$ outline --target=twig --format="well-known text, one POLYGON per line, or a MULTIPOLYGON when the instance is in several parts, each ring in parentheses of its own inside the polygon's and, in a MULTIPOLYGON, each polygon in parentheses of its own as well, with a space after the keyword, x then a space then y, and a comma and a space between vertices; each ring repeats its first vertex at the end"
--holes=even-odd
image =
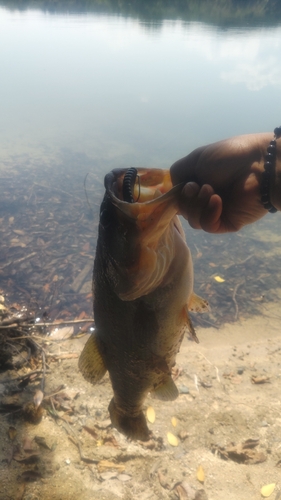
POLYGON ((46 327, 53 326, 57 326, 61 325, 70 324, 87 323, 94 322, 94 318, 87 318, 85 319, 69 320, 61 321, 57 321, 45 323, 36 323, 33 325, 31 326, 48 326, 46 327))
MULTIPOLYGON (((52 186, 51 190, 55 190, 65 194, 68 195, 68 196, 78 200, 81 202, 81 198, 78 197, 73 194, 63 190, 54 186, 52 186)), ((35 186, 41 187, 45 189, 50 189, 50 187, 43 184, 41 184, 36 182, 32 185, 35 186)))
MULTIPOLYGON (((22 317, 16 316, 11 316, 10 318, 4 319, 4 320, 0 322, 1 327, 8 327, 6 326, 12 327, 16 325, 18 326, 18 325, 22 323, 25 327, 25 323, 24 322, 28 320, 33 321, 34 321, 34 316, 26 315, 22 317)), ((26 326, 31 326, 27 324, 26 324, 26 326)))
POLYGON ((219 371, 216 365, 215 365, 203 354, 201 353, 203 352, 198 351, 198 355, 199 353, 209 364, 215 368, 216 373, 216 377, 219 383, 220 382, 221 382, 219 375, 219 371))
POLYGON ((35 327, 33 326, 45 327, 58 326, 71 324, 88 323, 92 323, 94 322, 94 318, 86 318, 88 319, 69 320, 61 321, 33 323, 34 324, 25 323, 19 324, 19 322, 11 324, 3 325, 3 323, 0 323, 0 329, 5 329, 19 327, 17 326, 24 327, 35 327))
POLYGON ((77 438, 73 438, 73 436, 69 435, 68 437, 71 442, 76 445, 79 451, 80 457, 80 459, 86 463, 92 463, 96 464, 100 462, 100 459, 94 459, 84 456, 79 440, 77 438))
POLYGON ((236 284, 236 285, 233 292, 232 299, 235 305, 236 312, 235 317, 235 322, 238 318, 239 311, 238 307, 238 304, 235 297, 236 297, 236 295, 237 291, 240 286, 241 285, 245 282, 244 278, 243 280, 236 284))
POLYGON ((89 172, 88 172, 85 177, 84 180, 84 190, 86 198, 87 203, 89 208, 92 215, 94 214, 93 210, 89 201, 86 187, 86 181, 89 174, 89 172))
POLYGON ((51 413, 49 409, 50 415, 57 419, 59 419, 63 421, 63 427, 67 433, 68 434, 68 438, 72 441, 72 443, 76 445, 79 451, 80 457, 81 460, 87 463, 97 463, 101 460, 99 459, 92 459, 84 456, 81 447, 79 440, 74 431, 69 425, 67 421, 63 418, 65 417, 59 415, 54 406, 54 405, 53 401, 51 396, 50 400, 52 408, 52 412, 51 413))
POLYGON ((21 258, 9 262, 0 268, 0 270, 2 270, 11 265, 11 264, 15 265, 27 260, 37 255, 37 252, 33 252, 21 258))
POLYGON ((56 354, 49 353, 51 354, 48 354, 49 359, 50 358, 54 358, 55 360, 66 359, 78 358, 79 357, 79 353, 72 352, 68 353, 70 352, 66 353, 56 354))
POLYGON ((24 380, 28 378, 33 375, 38 374, 38 375, 42 373, 42 369, 38 370, 35 370, 23 375, 17 377, 12 379, 5 379, 1 381, 2 384, 13 383, 19 381, 24 380))
POLYGON ((45 352, 41 347, 42 351, 42 377, 40 385, 41 390, 44 396, 45 383, 46 365, 45 356, 45 352))
POLYGON ((243 260, 239 262, 235 262, 224 268, 227 270, 228 270, 232 267, 236 265, 241 265, 245 263, 254 256, 255 256, 255 253, 253 253, 243 260))
POLYGON ((198 382, 198 378, 196 374, 195 373, 193 379, 194 377, 194 384, 197 391, 199 392, 198 382))

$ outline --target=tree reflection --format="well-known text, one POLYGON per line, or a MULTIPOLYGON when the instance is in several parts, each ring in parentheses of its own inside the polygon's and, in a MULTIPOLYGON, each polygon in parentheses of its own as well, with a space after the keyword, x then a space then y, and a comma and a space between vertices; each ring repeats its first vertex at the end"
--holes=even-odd
POLYGON ((273 25, 280 24, 281 4, 280 0, 238 0, 129 0, 24 0, 0 0, 0 6, 12 9, 23 10, 32 8, 52 13, 66 12, 71 13, 84 13, 88 12, 119 15, 136 18, 144 22, 143 26, 147 29, 155 31, 160 30, 163 20, 174 20, 197 21, 215 24, 222 27, 234 26, 245 27, 269 24, 273 25))

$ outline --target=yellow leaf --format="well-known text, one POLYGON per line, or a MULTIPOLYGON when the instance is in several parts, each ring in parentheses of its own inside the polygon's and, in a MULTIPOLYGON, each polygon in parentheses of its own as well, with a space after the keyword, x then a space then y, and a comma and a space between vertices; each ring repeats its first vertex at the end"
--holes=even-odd
POLYGON ((153 424, 155 421, 155 409, 154 411, 153 407, 149 406, 147 409, 147 413, 146 411, 147 416, 147 420, 151 423, 153 424))
POLYGON ((15 438, 17 434, 17 431, 15 427, 11 426, 10 426, 8 430, 8 434, 10 439, 13 441, 15 438))
POLYGON ((177 426, 177 422, 178 422, 176 418, 177 417, 172 417, 171 422, 174 428, 175 427, 177 426))
POLYGON ((204 483, 205 478, 205 474, 203 469, 201 465, 200 464, 197 470, 197 477, 198 481, 201 481, 199 482, 204 483))
POLYGON ((177 437, 173 434, 169 432, 167 433, 167 437, 169 444, 172 446, 176 446, 174 447, 178 446, 178 441, 177 437))
POLYGON ((273 492, 275 488, 275 483, 271 483, 273 484, 264 485, 261 489, 261 495, 264 497, 269 497, 273 492))
POLYGON ((217 282, 221 283, 225 281, 224 279, 219 276, 215 276, 214 278, 217 282))

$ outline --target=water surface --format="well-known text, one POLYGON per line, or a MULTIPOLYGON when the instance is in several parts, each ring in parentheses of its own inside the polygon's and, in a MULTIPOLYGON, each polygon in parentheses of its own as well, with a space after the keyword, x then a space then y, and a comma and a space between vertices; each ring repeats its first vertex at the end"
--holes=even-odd
MULTIPOLYGON (((167 168, 175 161, 198 146, 234 135, 268 131, 280 124, 280 72, 281 26, 232 27, 224 28, 198 21, 164 20, 159 23, 121 16, 89 13, 79 14, 58 13, 52 14, 38 10, 12 11, 0 7, 1 114, 0 118, 1 234, 2 250, 0 260, 1 286, 11 301, 49 310, 52 317, 75 317, 83 310, 91 315, 91 267, 97 234, 98 210, 103 191, 103 175, 112 168, 122 166, 151 166, 167 168), (90 206, 86 198, 84 184, 87 190, 90 206)), ((217 324, 224 320, 233 320, 242 314, 258 313, 259 300, 274 300, 278 298, 280 231, 280 222, 278 213, 235 235, 214 236, 187 229, 187 236, 195 261, 196 289, 213 303, 212 315, 205 320, 217 324), (221 276, 225 281, 219 285, 214 276, 221 276)))

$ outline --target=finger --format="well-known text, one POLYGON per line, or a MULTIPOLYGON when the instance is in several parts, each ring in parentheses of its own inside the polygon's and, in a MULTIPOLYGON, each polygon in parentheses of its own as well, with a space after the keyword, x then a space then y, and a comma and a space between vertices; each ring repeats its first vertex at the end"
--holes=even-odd
POLYGON ((227 231, 226 225, 222 219, 222 212, 223 208, 222 199, 217 194, 213 194, 210 198, 207 204, 204 208, 201 213, 200 222, 201 228, 207 232, 214 233, 223 233, 227 231))
POLYGON ((170 173, 173 185, 183 182, 188 182, 197 179, 196 172, 196 166, 202 153, 206 148, 206 146, 204 146, 196 149, 189 154, 185 157, 177 161, 172 165, 170 169, 170 173))
MULTIPOLYGON (((193 182, 185 184, 181 194, 180 205, 181 214, 187 219, 191 227, 197 229, 201 229, 201 219, 202 215, 206 215, 206 211, 211 197, 214 193, 213 188, 208 185, 203 185, 200 189, 199 185, 193 182)), ((208 226, 208 220, 207 223, 208 226)))

